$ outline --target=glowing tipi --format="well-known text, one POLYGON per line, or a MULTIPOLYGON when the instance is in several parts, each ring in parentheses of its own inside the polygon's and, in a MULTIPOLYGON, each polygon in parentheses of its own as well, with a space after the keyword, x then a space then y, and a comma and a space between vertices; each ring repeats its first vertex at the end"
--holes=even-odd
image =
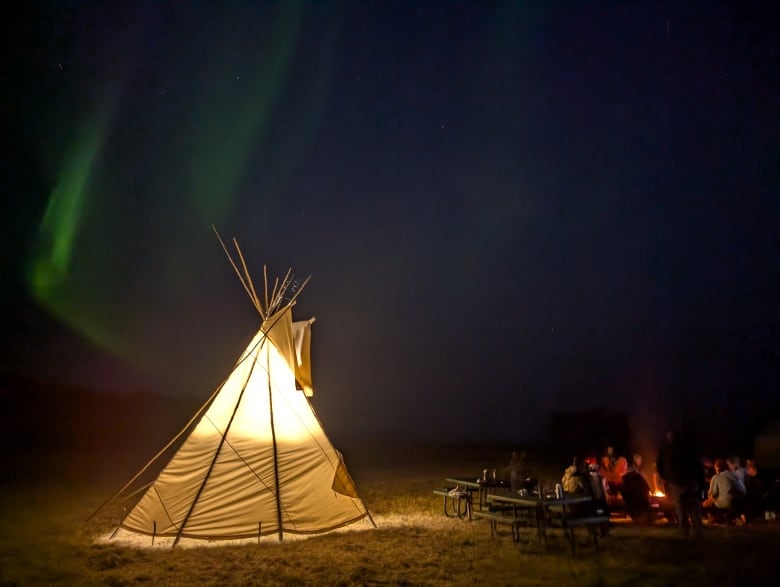
MULTIPOLYGON (((307 397, 313 393, 309 357, 311 321, 292 322, 292 307, 308 279, 286 300, 292 282, 290 270, 281 283, 277 280, 269 298, 267 277, 264 270, 265 299, 258 298, 238 244, 234 241, 241 263, 241 271, 225 248, 225 252, 263 320, 259 330, 239 358, 231 372, 178 437, 191 430, 170 461, 121 522, 119 528, 140 534, 174 538, 173 546, 182 538, 215 540, 257 537, 276 534, 281 541, 285 534, 312 534, 326 532, 367 518, 373 524, 338 451, 331 445, 307 397)), ((119 494, 135 481, 137 475, 119 494)))

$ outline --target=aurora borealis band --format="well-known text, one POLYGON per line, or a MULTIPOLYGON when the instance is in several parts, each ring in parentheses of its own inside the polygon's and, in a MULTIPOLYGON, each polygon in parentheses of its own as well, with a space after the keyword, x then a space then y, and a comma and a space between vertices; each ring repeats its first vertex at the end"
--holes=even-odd
MULTIPOLYGON (((67 152, 56 185, 52 191, 40 224, 37 254, 32 260, 29 275, 30 287, 36 299, 66 319, 74 314, 71 304, 78 289, 69 280, 70 269, 74 254, 74 246, 83 222, 84 210, 88 203, 90 183, 93 165, 99 153, 109 115, 104 111, 93 116, 91 121, 86 124, 67 152)), ((90 330, 81 324, 83 331, 90 330)))
MULTIPOLYGON (((296 102, 297 114, 285 121, 286 138, 269 145, 275 117, 283 109, 295 67, 309 68, 302 53, 303 4, 292 2, 272 7, 249 21, 238 23, 228 15, 218 15, 199 30, 203 35, 197 48, 185 47, 202 55, 191 67, 187 79, 177 79, 171 89, 163 85, 138 89, 139 84, 174 76, 182 58, 170 45, 144 46, 147 22, 134 24, 139 30, 124 36, 135 40, 106 50, 123 50, 121 78, 114 80, 117 55, 95 57, 96 76, 106 76, 119 89, 108 98, 72 101, 72 117, 87 121, 70 129, 73 136, 59 153, 60 165, 39 227, 38 242, 28 268, 29 286, 36 299, 72 328, 109 351, 154 368, 154 358, 136 350, 146 348, 134 323, 149 316, 131 300, 141 278, 144 299, 158 299, 198 278, 190 271, 195 267, 181 262, 182 252, 192 248, 186 233, 197 223, 200 229, 225 223, 235 211, 249 165, 260 165, 267 182, 283 185, 318 123, 317 113, 321 108, 323 79, 331 74, 323 65, 333 47, 333 35, 326 32, 318 49, 317 69, 307 73, 313 89, 296 102), (116 261, 141 248, 151 232, 156 253, 151 266, 147 258, 142 268, 116 261), (102 277, 129 270, 126 276, 102 277), (281 147, 282 161, 272 152, 281 147)), ((86 65, 70 59, 65 76, 86 65)), ((97 38, 104 32, 93 28, 85 33, 97 38)), ((265 189, 268 199, 275 194, 265 189)))

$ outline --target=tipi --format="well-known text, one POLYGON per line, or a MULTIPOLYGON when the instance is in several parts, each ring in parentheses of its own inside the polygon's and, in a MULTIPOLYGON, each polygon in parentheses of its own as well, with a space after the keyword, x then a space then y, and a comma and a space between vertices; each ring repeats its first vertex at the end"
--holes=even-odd
MULTIPOLYGON (((116 528, 157 537, 173 537, 174 546, 183 538, 214 540, 248 538, 276 534, 281 541, 285 534, 310 534, 326 532, 366 518, 376 526, 359 496, 339 452, 331 445, 309 401, 312 390, 309 354, 312 319, 301 323, 292 321, 292 307, 308 279, 291 294, 292 279, 290 270, 282 281, 276 280, 269 297, 267 274, 264 268, 265 295, 262 301, 257 295, 242 254, 234 238, 242 269, 235 263, 220 239, 226 254, 262 318, 260 329, 240 356, 229 375, 177 437, 191 431, 166 466, 116 528)), ((123 493, 177 438, 173 440, 116 495, 123 493)))

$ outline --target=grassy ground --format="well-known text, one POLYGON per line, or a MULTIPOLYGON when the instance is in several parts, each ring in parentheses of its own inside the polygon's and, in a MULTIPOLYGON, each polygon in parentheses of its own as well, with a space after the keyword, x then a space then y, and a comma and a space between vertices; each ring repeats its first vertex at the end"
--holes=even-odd
MULTIPOLYGON (((361 525, 356 529, 295 541, 193 548, 138 548, 96 540, 111 530, 120 514, 110 507, 85 526, 84 519, 126 479, 99 473, 95 467, 62 473, 62 461, 52 466, 51 480, 38 468, 37 480, 6 482, 0 495, 0 585, 542 585, 772 585, 779 573, 776 554, 780 549, 780 525, 707 528, 702 542, 685 540, 671 527, 640 528, 626 523, 615 527, 595 552, 582 531, 580 553, 573 559, 562 536, 555 536, 549 548, 541 550, 530 533, 518 546, 507 533, 492 541, 486 522, 445 518, 433 491, 447 475, 481 471, 485 458, 474 458, 457 451, 406 458, 402 464, 382 458, 346 458, 364 499, 380 528, 361 525)), ((496 453, 498 462, 506 456, 496 453)))

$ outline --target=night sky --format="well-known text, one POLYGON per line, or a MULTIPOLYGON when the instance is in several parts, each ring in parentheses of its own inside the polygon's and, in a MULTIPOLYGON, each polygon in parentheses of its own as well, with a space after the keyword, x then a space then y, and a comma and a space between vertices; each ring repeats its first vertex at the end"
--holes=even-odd
POLYGON ((298 319, 314 315, 314 408, 327 429, 345 435, 391 435, 490 441, 538 436, 554 412, 612 408, 654 425, 682 407, 696 407, 706 423, 761 426, 777 414, 780 364, 780 6, 774 1, 694 2, 35 2, 6 19, 2 98, 2 370, 53 382, 86 385, 108 391, 141 387, 206 400, 260 324, 211 228, 238 240, 257 283, 266 264, 271 275, 312 276, 295 309, 298 319))

